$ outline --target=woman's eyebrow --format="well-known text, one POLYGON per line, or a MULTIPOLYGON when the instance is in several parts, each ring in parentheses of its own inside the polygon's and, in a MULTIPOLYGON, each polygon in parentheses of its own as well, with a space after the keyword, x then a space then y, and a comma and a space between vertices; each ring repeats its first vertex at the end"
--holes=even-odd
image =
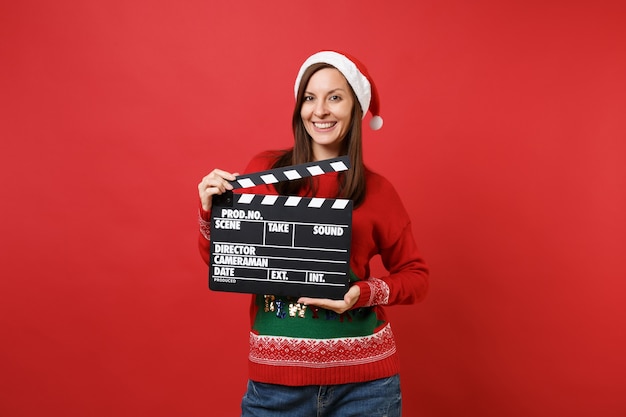
MULTIPOLYGON (((345 89, 341 88, 336 88, 324 93, 327 94, 332 94, 338 92, 345 92, 345 89)), ((314 93, 309 91, 305 91, 305 94, 314 95, 315 95, 314 93)))

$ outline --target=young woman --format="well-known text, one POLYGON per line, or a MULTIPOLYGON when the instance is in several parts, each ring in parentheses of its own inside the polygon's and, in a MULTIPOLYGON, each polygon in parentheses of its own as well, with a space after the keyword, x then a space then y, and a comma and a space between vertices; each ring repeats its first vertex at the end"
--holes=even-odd
MULTIPOLYGON (((242 401, 242 416, 296 416, 300 417, 339 416, 401 416, 401 402, 398 356, 391 327, 384 310, 387 305, 415 303, 423 299, 428 289, 428 270, 415 243, 409 217, 394 187, 382 176, 367 169, 363 164, 361 132, 362 119, 369 110, 373 115, 370 125, 375 129, 382 127, 382 120, 378 115, 378 96, 372 80, 362 64, 350 56, 332 51, 322 51, 311 56, 302 65, 295 83, 296 102, 292 122, 294 137, 294 146, 286 151, 263 152, 249 163, 246 173, 349 155, 352 167, 348 171, 258 187, 245 192, 328 198, 348 198, 354 202, 350 264, 351 286, 342 300, 307 298, 292 299, 263 295, 252 295, 248 389, 242 401), (369 261, 379 254, 388 273, 382 277, 370 277, 369 261), (274 306, 288 301, 297 304, 300 315, 277 315, 274 306)), ((233 188, 228 183, 238 175, 216 168, 198 184, 200 200, 200 251, 207 264, 210 256, 210 214, 212 197, 233 188)))

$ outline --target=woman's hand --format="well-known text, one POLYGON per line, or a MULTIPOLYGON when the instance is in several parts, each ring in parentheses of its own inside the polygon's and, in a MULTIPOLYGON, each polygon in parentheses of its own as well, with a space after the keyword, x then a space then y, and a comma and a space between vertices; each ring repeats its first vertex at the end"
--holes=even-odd
POLYGON ((360 287, 357 285, 352 285, 342 300, 323 299, 315 298, 301 297, 298 301, 298 303, 302 303, 311 306, 315 306, 336 312, 336 313, 341 314, 349 310, 356 304, 360 296, 360 287))
POLYGON ((210 211, 212 204, 212 199, 213 195, 218 195, 223 193, 227 190, 233 190, 232 185, 227 181, 233 181, 238 174, 239 173, 230 173, 219 169, 215 169, 210 173, 204 177, 198 185, 199 196, 203 210, 210 211))

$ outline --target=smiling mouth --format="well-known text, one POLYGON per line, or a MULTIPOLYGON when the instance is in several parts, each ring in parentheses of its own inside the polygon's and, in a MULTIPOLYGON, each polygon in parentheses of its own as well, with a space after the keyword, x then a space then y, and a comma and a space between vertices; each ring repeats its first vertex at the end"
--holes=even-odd
POLYGON ((316 128, 321 129, 328 129, 336 125, 337 122, 313 122, 313 124, 316 128))

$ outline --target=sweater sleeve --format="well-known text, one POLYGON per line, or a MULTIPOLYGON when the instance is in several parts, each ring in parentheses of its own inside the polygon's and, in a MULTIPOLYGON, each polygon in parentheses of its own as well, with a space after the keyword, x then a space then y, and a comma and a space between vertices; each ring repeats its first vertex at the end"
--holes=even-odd
POLYGON ((386 277, 378 278, 389 287, 389 295, 381 300, 374 301, 386 301, 386 304, 409 304, 421 301, 424 299, 428 289, 428 269, 426 264, 420 254, 413 236, 411 223, 408 223, 405 227, 397 241, 392 245, 381 250, 381 255, 383 262, 389 273, 386 277))
POLYGON ((429 269, 421 254, 415 241, 409 217, 399 197, 391 185, 385 181, 380 187, 387 190, 381 200, 385 206, 386 211, 379 207, 375 207, 374 211, 379 213, 386 212, 387 216, 375 216, 374 237, 375 245, 387 272, 383 277, 368 277, 356 283, 360 288, 361 294, 355 308, 366 306, 381 305, 412 304, 423 300, 428 290, 429 284, 429 269), (388 212, 390 206, 395 208, 393 215, 388 212))
POLYGON ((210 227, 211 213, 203 209, 201 205, 198 209, 199 234, 198 239, 198 243, 200 254, 202 258, 207 265, 209 264, 210 248, 210 227))
POLYGON ((361 292, 360 298, 354 308, 377 305, 412 304, 423 300, 427 293, 429 285, 428 277, 429 271, 425 262, 420 255, 413 237, 410 222, 405 228, 399 238, 393 245, 382 249, 380 254, 384 265, 388 272, 386 276, 369 278, 358 282, 361 292))

